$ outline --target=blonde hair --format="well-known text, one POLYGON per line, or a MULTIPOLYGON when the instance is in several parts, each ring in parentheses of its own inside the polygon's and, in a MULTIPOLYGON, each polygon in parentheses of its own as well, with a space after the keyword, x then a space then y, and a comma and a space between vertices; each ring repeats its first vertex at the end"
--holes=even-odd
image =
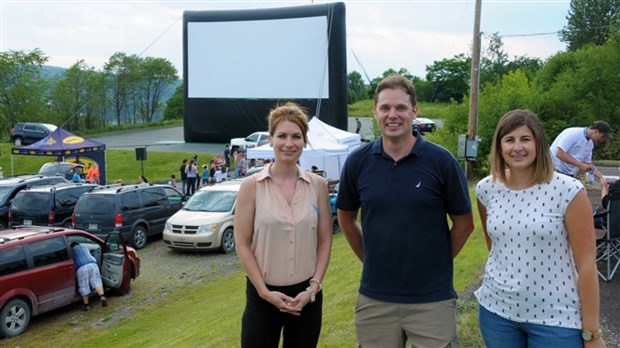
POLYGON ((501 146, 501 139, 509 133, 522 126, 526 126, 532 131, 536 145, 536 153, 535 168, 533 180, 535 184, 549 183, 553 176, 554 168, 547 141, 542 124, 533 111, 522 109, 517 109, 507 112, 498 122, 493 138, 491 149, 491 173, 494 182, 499 178, 502 182, 506 183, 506 171, 507 165, 502 155, 501 146))
POLYGON ((268 121, 269 129, 268 129, 270 136, 275 136, 275 131, 278 125, 285 120, 296 124, 301 130, 305 144, 308 144, 307 133, 309 128, 308 123, 308 117, 307 112, 294 102, 287 102, 286 104, 277 106, 271 110, 268 116, 268 121))

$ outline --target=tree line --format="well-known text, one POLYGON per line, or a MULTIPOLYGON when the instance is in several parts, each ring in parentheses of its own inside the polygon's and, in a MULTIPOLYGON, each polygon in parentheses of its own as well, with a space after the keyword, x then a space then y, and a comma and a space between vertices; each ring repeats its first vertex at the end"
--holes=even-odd
POLYGON ((178 80, 177 72, 172 63, 163 58, 141 57, 120 52, 113 54, 100 72, 89 66, 81 59, 66 70, 61 76, 53 77, 46 76, 44 66, 49 59, 39 48, 29 52, 21 51, 10 51, 0 52, 0 129, 8 129, 16 123, 25 121, 53 123, 74 132, 84 130, 101 130, 113 125, 135 124, 152 122, 156 114, 163 111, 162 93, 178 80))

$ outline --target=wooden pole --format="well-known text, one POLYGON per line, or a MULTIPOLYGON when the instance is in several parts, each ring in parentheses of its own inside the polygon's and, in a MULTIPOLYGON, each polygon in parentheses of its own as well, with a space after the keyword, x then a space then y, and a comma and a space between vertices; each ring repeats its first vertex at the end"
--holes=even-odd
MULTIPOLYGON (((471 67, 470 98, 468 133, 467 140, 475 141, 477 133, 478 104, 479 94, 479 77, 481 41, 480 35, 481 0, 476 0, 475 5, 475 14, 473 36, 472 56, 471 67)), ((469 180, 474 179, 474 160, 467 156, 467 149, 466 151, 467 171, 466 173, 469 180)))

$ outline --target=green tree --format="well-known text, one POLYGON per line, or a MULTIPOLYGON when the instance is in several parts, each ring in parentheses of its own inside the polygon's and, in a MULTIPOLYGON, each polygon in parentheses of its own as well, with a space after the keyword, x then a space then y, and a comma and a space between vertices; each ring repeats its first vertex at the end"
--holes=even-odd
POLYGON ((45 94, 47 85, 46 81, 40 77, 41 68, 48 59, 40 49, 35 49, 29 52, 9 50, 10 51, 0 52, 0 116, 2 116, 4 125, 10 127, 20 121, 34 121, 44 116, 46 101, 45 94))
POLYGON ((171 62, 164 58, 157 58, 147 57, 139 63, 139 74, 138 78, 140 82, 140 86, 139 90, 141 95, 140 102, 141 105, 140 112, 143 122, 151 122, 156 113, 162 106, 161 100, 162 92, 171 84, 178 79, 177 72, 171 62))
POLYGON ((391 75, 397 74, 409 79, 410 80, 415 83, 415 81, 418 79, 412 75, 406 68, 401 68, 397 71, 391 68, 383 73, 381 77, 377 77, 372 80, 369 86, 368 91, 368 99, 374 99, 374 95, 376 88, 381 80, 391 75))
POLYGON ((173 95, 168 99, 164 112, 164 120, 183 119, 184 97, 184 92, 183 83, 176 88, 176 89, 173 95))
POLYGON ((494 33, 490 39, 489 46, 485 51, 481 59, 480 78, 480 85, 483 86, 487 83, 498 83, 507 73, 522 70, 530 80, 534 78, 536 74, 541 68, 543 64, 541 60, 537 58, 532 58, 525 56, 515 56, 511 61, 503 49, 503 42, 498 33, 494 33))
POLYGON ((484 83, 490 82, 497 83, 507 72, 508 56, 503 49, 503 43, 498 33, 495 33, 491 36, 489 44, 484 53, 481 59, 480 66, 480 85, 484 85, 484 83))
POLYGON ((96 129, 96 119, 104 117, 101 106, 102 95, 105 96, 105 87, 103 82, 102 73, 96 72, 95 69, 85 64, 84 60, 80 60, 66 70, 64 77, 57 82, 52 91, 51 96, 51 108, 59 117, 58 122, 68 129, 74 131, 84 129, 96 129))
MULTIPOLYGON (((607 121, 611 125, 620 125, 620 108, 617 103, 617 92, 620 88, 620 40, 610 40, 602 46, 589 45, 576 51, 560 53, 549 59, 536 78, 536 89, 534 93, 541 96, 540 109, 540 116, 543 121, 562 120, 572 126, 586 126, 599 119, 607 121)), ((550 133, 552 139, 558 134, 550 133)))
POLYGON ((356 71, 352 71, 347 75, 348 89, 348 103, 349 105, 361 100, 365 99, 367 96, 366 86, 365 85, 361 74, 356 71))
POLYGON ((104 66, 104 71, 106 75, 108 84, 108 88, 111 98, 111 103, 116 119, 117 125, 121 126, 123 118, 127 116, 128 110, 132 113, 132 117, 135 117, 135 112, 138 108, 135 102, 136 98, 136 87, 135 89, 137 70, 137 63, 138 59, 136 55, 130 56, 122 52, 116 52, 104 66))
POLYGON ((461 102, 466 94, 469 92, 471 64, 471 58, 467 57, 462 53, 451 58, 433 62, 433 64, 426 67, 427 74, 426 79, 432 86, 434 96, 430 99, 434 102, 448 102, 452 99, 461 102))
POLYGON ((567 17, 568 23, 559 33, 560 40, 568 44, 568 51, 574 51, 588 44, 601 45, 608 41, 611 29, 614 25, 613 21, 619 21, 618 14, 620 8, 620 0, 571 0, 570 7, 567 17))

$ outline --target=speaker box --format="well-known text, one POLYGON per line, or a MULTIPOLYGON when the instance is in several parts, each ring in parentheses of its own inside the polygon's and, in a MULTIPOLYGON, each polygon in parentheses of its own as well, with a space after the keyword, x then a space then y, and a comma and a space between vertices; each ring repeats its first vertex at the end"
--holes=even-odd
POLYGON ((147 151, 146 147, 141 147, 139 148, 135 148, 136 158, 136 160, 147 160, 147 151))

